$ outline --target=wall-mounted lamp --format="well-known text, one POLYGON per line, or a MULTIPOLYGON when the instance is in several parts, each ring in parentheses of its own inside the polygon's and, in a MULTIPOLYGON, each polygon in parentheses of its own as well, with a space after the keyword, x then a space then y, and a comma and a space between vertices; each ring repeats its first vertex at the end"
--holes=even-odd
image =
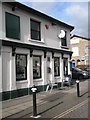
POLYGON ((52 26, 56 25, 56 23, 52 22, 51 24, 52 26))

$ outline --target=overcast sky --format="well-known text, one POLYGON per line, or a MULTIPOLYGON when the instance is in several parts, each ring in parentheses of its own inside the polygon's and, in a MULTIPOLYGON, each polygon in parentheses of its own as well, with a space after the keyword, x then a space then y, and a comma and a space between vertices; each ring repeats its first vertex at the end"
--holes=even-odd
POLYGON ((56 0, 51 0, 54 2, 37 2, 34 0, 34 2, 30 2, 29 0, 25 1, 26 0, 17 0, 24 4, 26 4, 26 5, 31 7, 37 10, 46 14, 59 20, 75 27, 75 29, 70 33, 74 34, 79 35, 83 37, 87 37, 88 39, 88 2, 56 2, 56 0))

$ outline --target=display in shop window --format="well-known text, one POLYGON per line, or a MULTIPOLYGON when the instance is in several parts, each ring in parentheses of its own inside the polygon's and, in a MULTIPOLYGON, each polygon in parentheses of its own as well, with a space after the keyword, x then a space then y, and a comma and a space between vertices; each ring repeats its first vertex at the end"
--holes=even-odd
POLYGON ((27 57, 28 56, 24 55, 17 54, 16 57, 16 80, 20 80, 28 78, 27 77, 27 57))
POLYGON ((33 77, 34 79, 41 78, 41 57, 39 56, 33 56, 33 77))

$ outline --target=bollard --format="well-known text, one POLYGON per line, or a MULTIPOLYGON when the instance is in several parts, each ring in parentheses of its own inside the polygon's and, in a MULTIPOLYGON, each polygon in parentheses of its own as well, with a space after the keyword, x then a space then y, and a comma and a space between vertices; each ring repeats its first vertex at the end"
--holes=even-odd
POLYGON ((32 90, 33 94, 33 116, 37 116, 37 112, 36 99, 36 93, 37 87, 36 89, 34 85, 31 90, 32 90))
POLYGON ((81 96, 80 95, 79 86, 79 80, 76 80, 77 86, 77 97, 81 96))
POLYGON ((31 90, 32 90, 33 96, 33 116, 29 116, 32 118, 38 118, 42 116, 38 115, 37 116, 37 111, 36 98, 36 94, 37 88, 34 86, 36 85, 34 85, 31 90))

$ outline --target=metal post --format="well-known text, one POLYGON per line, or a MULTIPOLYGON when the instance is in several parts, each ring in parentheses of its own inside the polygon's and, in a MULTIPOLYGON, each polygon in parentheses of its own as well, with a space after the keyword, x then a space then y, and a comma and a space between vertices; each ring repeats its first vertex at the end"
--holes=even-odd
POLYGON ((79 80, 76 81, 77 85, 77 97, 81 96, 80 95, 79 86, 79 80))
POLYGON ((37 87, 36 89, 34 85, 31 90, 32 90, 33 94, 33 116, 37 116, 37 112, 36 99, 36 93, 37 87))

